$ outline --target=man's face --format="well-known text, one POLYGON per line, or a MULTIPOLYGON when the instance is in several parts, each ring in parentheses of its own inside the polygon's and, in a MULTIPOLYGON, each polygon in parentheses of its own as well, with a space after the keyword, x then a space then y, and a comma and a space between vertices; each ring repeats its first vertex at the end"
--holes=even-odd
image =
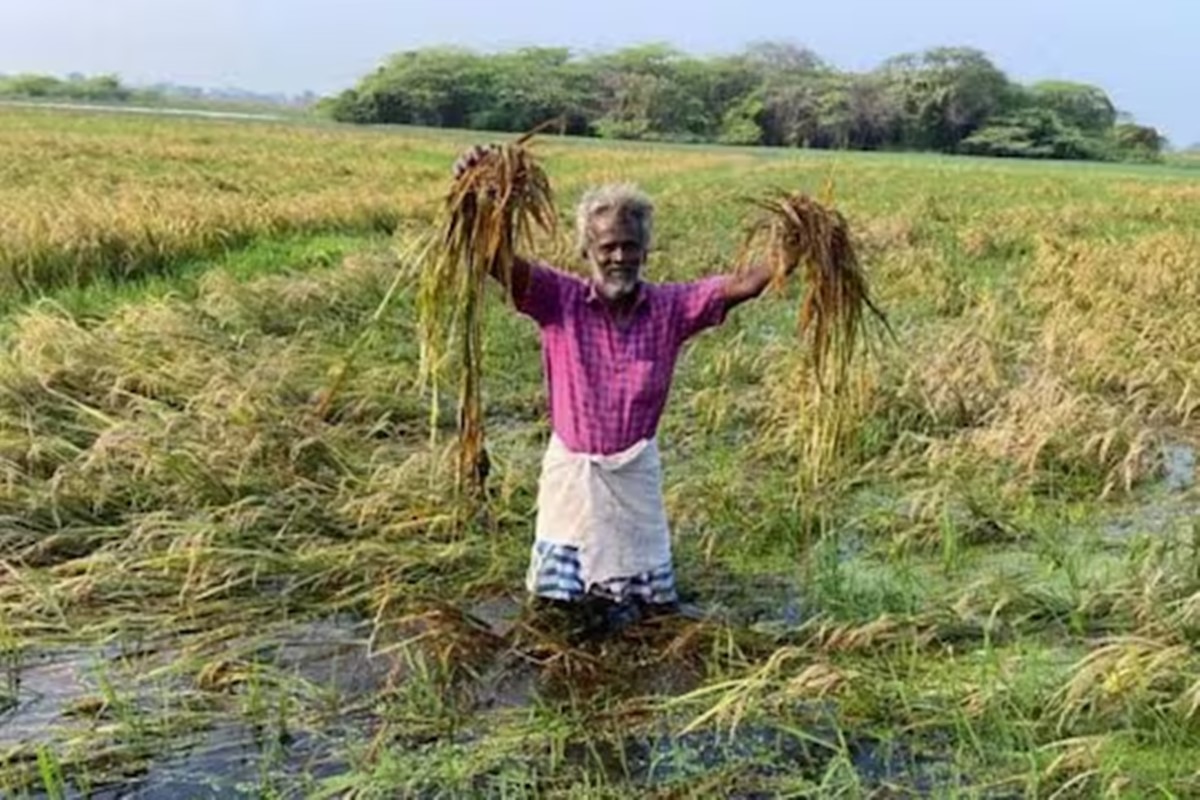
POLYGON ((587 256, 592 266, 594 279, 600 294, 609 300, 619 300, 630 296, 639 285, 646 256, 642 226, 637 220, 621 215, 609 214, 595 217, 589 222, 590 238, 587 256))

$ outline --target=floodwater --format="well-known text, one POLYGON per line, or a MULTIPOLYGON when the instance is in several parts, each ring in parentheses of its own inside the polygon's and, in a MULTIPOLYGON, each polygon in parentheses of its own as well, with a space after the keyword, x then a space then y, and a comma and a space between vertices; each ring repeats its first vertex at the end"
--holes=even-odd
MULTIPOLYGON (((384 684, 394 667, 393 660, 371 654, 364 623, 342 618, 298 624, 274 637, 270 645, 256 646, 249 642, 231 643, 230 648, 253 649, 258 662, 270 664, 276 674, 297 678, 326 698, 335 719, 321 726, 320 736, 308 731, 281 731, 276 723, 256 726, 230 715, 216 715, 198 730, 173 737, 171 751, 156 755, 132 776, 116 785, 90 789, 87 798, 159 800, 262 797, 262 786, 278 786, 282 796, 305 783, 346 769, 335 755, 344 743, 371 730, 372 722, 354 703, 375 694, 384 684)), ((133 715, 179 710, 176 697, 188 689, 162 669, 176 654, 167 648, 133 660, 111 648, 102 651, 66 648, 38 653, 24 659, 15 681, 14 701, 0 716, 0 772, 14 759, 29 760, 36 747, 86 735, 128 714, 133 715), (146 671, 165 676, 145 681, 146 671), (113 699, 124 709, 111 708, 113 699)), ((79 789, 68 789, 66 797, 84 797, 79 789)), ((46 796, 32 791, 31 798, 46 796)))
MULTIPOLYGON (((256 724, 229 704, 204 717, 187 731, 152 739, 155 749, 123 777, 85 795, 102 800, 162 800, 306 796, 320 781, 349 771, 348 754, 370 742, 381 725, 375 700, 383 692, 405 689, 412 666, 399 651, 379 652, 368 620, 345 615, 285 626, 222 646, 242 663, 267 665, 272 673, 303 687, 304 719, 288 731, 269 713, 256 724), (314 696, 325 711, 313 716, 314 696)), ((751 787, 789 776, 815 780, 838 771, 864 788, 908 796, 934 794, 968 780, 955 772, 949 744, 920 740, 886 741, 866 736, 840 740, 836 730, 836 707, 805 710, 811 725, 803 732, 756 720, 731 731, 707 729, 679 735, 687 720, 665 717, 625 738, 569 744, 563 758, 581 770, 596 771, 618 785, 654 791, 707 776, 745 775, 746 798, 762 796, 751 787)), ((179 651, 142 646, 134 655, 115 647, 100 649, 63 648, 25 654, 8 692, 0 687, 0 777, 14 756, 28 763, 39 744, 57 748, 68 737, 87 742, 90 730, 110 722, 122 712, 106 707, 106 698, 118 698, 128 712, 161 713, 179 695, 200 696, 192 676, 185 687, 169 667, 179 651)), ((461 741, 486 743, 490 713, 555 703, 552 687, 523 649, 524 605, 515 597, 500 594, 462 610, 466 620, 498 645, 467 687, 480 724, 456 732, 461 741)), ((751 587, 732 575, 713 574, 700 604, 685 604, 684 617, 709 620, 770 636, 787 634, 804 625, 813 614, 798 576, 760 576, 751 587)), ((1176 444, 1163 450, 1162 484, 1140 505, 1130 506, 1106 531, 1114 537, 1170 531, 1197 518, 1196 450, 1176 444)), ((704 676, 664 662, 644 671, 625 689, 635 696, 673 697, 699 687, 704 676)), ((859 556, 866 544, 846 533, 830 556, 841 562, 859 556)), ((85 797, 80 789, 67 789, 66 797, 85 797)), ((33 799, 47 796, 31 790, 25 796, 33 799)), ((298 691, 290 682, 283 692, 298 691)), ((441 747, 436 737, 427 746, 441 747)))
POLYGON ((1161 453, 1162 469, 1161 478, 1156 491, 1150 493, 1140 505, 1119 514, 1104 527, 1104 534, 1119 539, 1141 534, 1147 534, 1161 537, 1179 533, 1190 535, 1194 526, 1200 521, 1200 498, 1196 498, 1197 452, 1195 447, 1187 443, 1175 442, 1164 446, 1161 453))
POLYGON ((1197 454, 1195 448, 1189 445, 1180 443, 1173 443, 1165 446, 1163 450, 1164 487, 1171 492, 1181 492, 1193 487, 1196 480, 1197 454))
POLYGON ((276 121, 286 119, 282 116, 271 114, 163 107, 50 102, 0 101, 0 106, 22 108, 63 110, 174 117, 192 117, 214 119, 276 121))
MULTIPOLYGON (((301 624, 270 635, 270 642, 231 642, 231 650, 251 654, 280 673, 301 679, 325 694, 332 708, 328 718, 303 730, 283 731, 269 720, 257 726, 233 714, 215 715, 201 729, 171 737, 169 751, 154 753, 125 778, 87 791, 69 785, 64 796, 105 800, 164 800, 262 797, 267 788, 276 797, 304 797, 317 781, 347 771, 346 744, 367 742, 378 726, 369 700, 392 681, 403 681, 395 658, 372 653, 367 622, 343 616, 301 624)), ((945 773, 948 761, 919 755, 905 746, 865 739, 850 741, 838 750, 764 724, 742 726, 736 732, 703 730, 680 736, 666 728, 597 747, 593 743, 565 754, 582 767, 606 771, 611 779, 642 788, 660 787, 701 775, 741 770, 765 779, 795 772, 820 776, 837 757, 866 785, 901 784, 917 794, 945 773)), ((130 709, 152 713, 184 688, 172 676, 146 681, 124 665, 138 663, 141 669, 169 664, 174 655, 168 648, 132 660, 117 650, 63 649, 28 656, 22 666, 14 705, 0 714, 0 772, 15 753, 62 741, 64 736, 81 737, 114 713, 103 708, 105 696, 118 697, 130 709)), ((509 651, 480 673, 471 691, 478 711, 527 707, 542 699, 538 670, 509 651)), ((514 598, 498 597, 466 609, 470 618, 499 638, 510 635, 522 610, 514 598)), ((781 585, 775 618, 769 619, 765 608, 739 609, 739 616, 773 628, 797 624, 801 614, 791 587, 781 585)), ((694 680, 664 664, 661 675, 646 676, 646 690, 674 694, 694 687, 694 680)), ((25 796, 36 799, 48 796, 32 789, 25 796)))

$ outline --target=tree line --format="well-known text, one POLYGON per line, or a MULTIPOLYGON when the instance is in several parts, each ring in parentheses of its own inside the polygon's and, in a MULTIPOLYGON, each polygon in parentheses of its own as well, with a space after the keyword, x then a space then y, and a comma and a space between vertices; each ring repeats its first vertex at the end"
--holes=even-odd
POLYGON ((981 50, 950 46, 890 58, 870 73, 839 71, 806 48, 768 41, 731 55, 698 58, 661 43, 578 57, 567 48, 539 47, 487 54, 456 47, 425 48, 398 53, 350 89, 319 104, 324 113, 339 121, 366 124, 404 124, 513 132, 524 131, 552 118, 562 118, 565 133, 606 138, 869 150, 914 150, 999 156, 1103 160, 1158 159, 1167 142, 1154 128, 1137 124, 1118 111, 1104 90, 1090 84, 1056 80, 1024 85, 1011 81, 981 50))
POLYGON ((114 75, 87 76, 75 74, 63 79, 54 76, 35 74, 21 74, 10 76, 0 75, 0 97, 35 100, 50 100, 122 103, 158 97, 156 94, 127 87, 114 75))
POLYGON ((109 74, 87 76, 77 73, 64 78, 47 75, 26 73, 12 76, 0 75, 0 98, 42 101, 63 101, 93 103, 160 105, 247 106, 275 106, 283 108, 309 108, 320 98, 309 92, 294 96, 278 93, 264 93, 231 87, 207 88, 165 83, 134 88, 123 84, 118 76, 109 74))

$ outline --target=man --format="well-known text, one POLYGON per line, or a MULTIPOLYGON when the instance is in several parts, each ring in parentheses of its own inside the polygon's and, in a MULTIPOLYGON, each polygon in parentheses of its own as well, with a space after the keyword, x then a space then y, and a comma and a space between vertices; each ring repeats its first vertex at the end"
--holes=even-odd
MULTIPOLYGON (((513 266, 511 291, 516 309, 539 324, 552 431, 539 482, 536 534, 527 577, 527 590, 544 600, 602 606, 609 627, 619 627, 648 611, 674 609, 677 599, 656 434, 680 350, 691 337, 722 322, 730 309, 761 294, 772 276, 765 265, 688 283, 656 284, 644 281, 643 274, 653 235, 653 205, 645 195, 629 185, 609 185, 590 190, 579 203, 576 222, 579 252, 591 268, 588 280, 519 257, 513 266)), ((455 165, 456 174, 485 157, 491 148, 477 147, 464 154, 455 165)))

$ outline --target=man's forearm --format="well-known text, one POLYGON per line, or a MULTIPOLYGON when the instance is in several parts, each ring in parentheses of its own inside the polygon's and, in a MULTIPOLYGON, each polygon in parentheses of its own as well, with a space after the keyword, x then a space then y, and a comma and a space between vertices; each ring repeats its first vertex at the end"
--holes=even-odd
POLYGON ((724 287, 726 308, 730 309, 742 303, 759 296, 771 282, 773 275, 773 270, 765 264, 757 264, 731 274, 727 276, 724 287))
POLYGON ((511 267, 511 275, 505 275, 502 266, 495 262, 489 272, 492 277, 503 285, 507 285, 514 300, 523 296, 527 290, 530 282, 531 262, 519 256, 514 256, 511 267))

